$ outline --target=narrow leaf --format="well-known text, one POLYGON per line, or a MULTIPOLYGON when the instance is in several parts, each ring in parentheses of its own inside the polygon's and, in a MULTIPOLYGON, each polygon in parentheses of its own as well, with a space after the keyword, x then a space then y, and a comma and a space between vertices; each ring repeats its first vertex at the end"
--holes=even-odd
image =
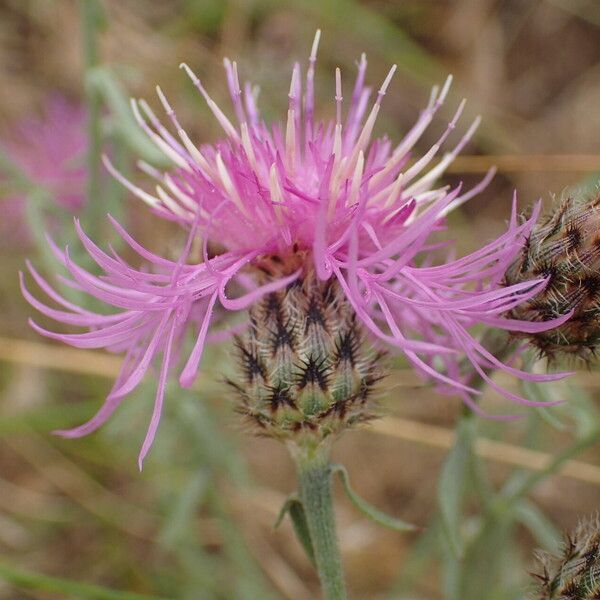
POLYGON ((14 567, 4 562, 0 562, 0 578, 15 586, 19 589, 33 589, 61 594, 62 599, 68 596, 82 600, 168 600, 164 597, 151 596, 115 590, 101 586, 79 582, 61 578, 44 575, 14 567))
POLYGON ((388 515, 379 510, 371 505, 355 493, 350 486, 348 473, 344 467, 340 465, 332 465, 331 470, 332 474, 339 473, 347 496, 357 509, 372 520, 388 528, 398 531, 415 531, 419 529, 418 527, 402 520, 388 515))
POLYGON ((473 418, 469 416, 461 419, 457 428, 455 442, 443 466, 438 485, 438 501, 443 531, 451 549, 458 559, 463 553, 463 544, 460 530, 462 519, 462 506, 469 478, 469 471, 472 463, 473 441, 475 435, 473 418))
POLYGON ((522 500, 515 508, 516 517, 531 533, 542 547, 548 550, 555 549, 559 544, 562 538, 561 534, 541 510, 534 504, 526 500, 522 500))
POLYGON ((297 537, 311 562, 315 565, 315 560, 314 551, 302 502, 296 494, 291 494, 282 507, 273 527, 277 528, 281 523, 286 514, 289 514, 297 537))

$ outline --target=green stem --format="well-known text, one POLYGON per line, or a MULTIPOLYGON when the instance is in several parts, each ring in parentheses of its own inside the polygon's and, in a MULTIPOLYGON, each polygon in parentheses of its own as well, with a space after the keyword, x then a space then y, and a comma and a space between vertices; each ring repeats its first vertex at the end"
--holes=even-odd
POLYGON ((28 589, 60 594, 60 597, 68 597, 90 600, 168 600, 163 597, 151 596, 120 591, 96 585, 41 574, 15 567, 2 561, 0 565, 0 579, 18 587, 19 590, 28 589))
POLYGON ((344 600, 346 596, 344 579, 336 532, 331 490, 331 471, 327 452, 308 452, 297 458, 300 485, 299 496, 304 508, 306 520, 314 552, 316 566, 321 583, 324 600, 344 600))
POLYGON ((82 37, 85 73, 85 88, 86 102, 88 114, 87 119, 88 140, 87 163, 88 174, 87 185, 87 200, 85 216, 86 226, 92 233, 97 229, 101 212, 103 207, 100 197, 100 161, 102 146, 102 137, 100 117, 101 107, 101 100, 98 90, 88 80, 88 73, 99 65, 97 34, 101 17, 101 8, 96 0, 81 0, 82 5, 81 14, 82 37))

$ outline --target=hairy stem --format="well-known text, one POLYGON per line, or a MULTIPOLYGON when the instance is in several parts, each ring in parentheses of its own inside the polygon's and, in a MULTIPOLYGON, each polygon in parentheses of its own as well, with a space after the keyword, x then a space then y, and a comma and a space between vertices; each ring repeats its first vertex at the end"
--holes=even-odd
POLYGON ((345 584, 337 538, 331 490, 331 472, 328 453, 316 451, 297 456, 300 489, 299 494, 303 506, 314 553, 315 561, 322 588, 324 600, 344 600, 346 596, 345 584))
POLYGON ((100 117, 101 107, 101 100, 97 89, 89 83, 87 79, 88 73, 99 64, 97 35, 101 18, 100 6, 96 0, 81 0, 82 47, 86 79, 85 84, 86 103, 88 112, 87 121, 88 138, 87 161, 87 200, 85 218, 87 230, 92 232, 97 229, 100 215, 104 209, 99 197, 100 193, 100 180, 102 137, 100 117))

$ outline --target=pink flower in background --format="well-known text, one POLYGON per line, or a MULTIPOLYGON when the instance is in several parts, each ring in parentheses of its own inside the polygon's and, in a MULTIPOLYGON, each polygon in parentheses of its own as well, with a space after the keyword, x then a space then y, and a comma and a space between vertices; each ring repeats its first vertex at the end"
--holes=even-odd
POLYGON ((450 81, 432 91, 428 104, 398 145, 386 138, 372 139, 373 128, 395 66, 375 94, 365 84, 366 58, 362 55, 346 112, 339 69, 332 90, 336 117, 327 123, 314 121, 313 81, 318 39, 317 33, 303 83, 299 64, 292 69, 287 120, 269 126, 260 119, 254 87, 239 84, 236 62, 224 61, 236 124, 216 105, 187 64, 183 66, 224 130, 225 138, 213 144, 197 146, 188 136, 159 88, 158 95, 168 118, 165 125, 144 101, 133 102, 133 111, 142 128, 173 163, 173 168, 163 173, 144 163, 139 165, 155 182, 151 194, 123 178, 107 161, 108 169, 158 216, 179 223, 187 232, 187 243, 177 262, 155 255, 137 243, 118 222, 112 221, 117 232, 151 269, 133 267, 112 250, 105 252, 92 242, 77 223, 79 238, 104 273, 97 277, 72 262, 67 249, 52 248, 72 277, 71 284, 117 310, 107 315, 80 308, 59 295, 30 264, 31 274, 41 288, 61 308, 53 308, 38 300, 23 286, 24 295, 41 313, 60 322, 86 329, 79 333, 56 333, 31 322, 41 334, 81 348, 105 348, 126 353, 122 370, 103 407, 88 423, 60 434, 69 437, 83 436, 99 427, 139 383, 155 359, 159 359, 158 389, 150 425, 140 453, 140 466, 153 441, 161 413, 167 377, 183 350, 185 333, 192 332, 193 342, 178 376, 182 386, 190 386, 195 380, 216 305, 230 311, 242 311, 266 294, 285 288, 309 275, 336 282, 371 336, 402 352, 419 372, 460 394, 476 408, 472 398, 481 392, 464 383, 456 370, 457 360, 467 358, 477 372, 506 397, 522 404, 536 404, 499 387, 486 374, 489 367, 501 369, 517 377, 536 381, 555 379, 562 375, 527 374, 499 361, 486 350, 469 331, 476 324, 518 331, 546 330, 569 318, 537 323, 505 319, 502 314, 538 293, 547 284, 543 278, 503 287, 502 280, 507 267, 518 255, 538 216, 539 205, 528 220, 518 221, 515 204, 506 233, 471 254, 439 264, 433 262, 442 244, 429 238, 443 228, 444 216, 483 190, 493 173, 469 191, 435 183, 473 135, 478 120, 453 145, 447 146, 465 104, 460 103, 450 123, 443 127, 436 142, 425 154, 413 156, 413 149, 447 97, 450 81), (202 240, 202 261, 190 260, 194 238, 202 240))
MULTIPOLYGON (((82 108, 57 95, 48 98, 41 116, 28 118, 16 123, 6 131, 0 140, 0 146, 7 156, 27 177, 31 182, 49 191, 57 204, 68 212, 75 213, 81 208, 85 200, 86 177, 85 154, 87 145, 86 130, 86 111, 82 108)), ((16 240, 29 237, 25 220, 25 192, 18 192, 1 199, 3 213, 2 228, 4 235, 16 240)))

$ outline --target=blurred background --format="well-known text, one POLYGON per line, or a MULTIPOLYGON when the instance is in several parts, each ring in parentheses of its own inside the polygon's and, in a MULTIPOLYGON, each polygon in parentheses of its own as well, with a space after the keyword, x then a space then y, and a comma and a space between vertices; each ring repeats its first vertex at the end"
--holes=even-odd
MULTIPOLYGON (((55 269, 44 230, 85 262, 73 233, 72 216, 81 216, 91 237, 103 244, 113 241, 104 214, 116 214, 146 246, 169 257, 182 243, 182 233, 155 218, 97 165, 101 147, 125 173, 132 174, 137 156, 155 165, 161 158, 137 129, 129 110, 128 97, 145 97, 156 109, 155 85, 159 83, 193 139, 215 140, 219 128, 178 64, 188 62, 220 105, 229 109, 222 57, 237 58, 241 77, 261 86, 260 106, 268 120, 280 118, 287 106, 287 89, 293 61, 307 59, 315 29, 323 29, 315 82, 320 117, 334 115, 334 68, 339 65, 348 83, 362 50, 368 55, 370 84, 378 85, 393 62, 399 66, 376 128, 398 141, 426 104, 431 86, 454 74, 451 96, 419 149, 428 149, 463 97, 469 98, 463 124, 481 113, 483 125, 445 179, 472 185, 495 163, 500 171, 486 191, 451 217, 459 251, 471 250, 503 231, 515 187, 523 209, 541 196, 547 208, 566 186, 594 186, 600 166, 600 4, 595 0, 302 0, 81 0, 0 0, 0 514, 0 600, 75 598, 276 599, 306 600, 318 597, 317 580, 287 520, 274 530, 278 510, 294 488, 295 474, 284 448, 272 441, 254 438, 242 428, 220 371, 230 352, 229 344, 213 345, 204 360, 203 376, 195 389, 184 393, 173 384, 155 445, 141 475, 135 463, 155 392, 152 377, 125 403, 112 421, 96 434, 73 442, 52 436, 50 431, 87 421, 101 403, 118 368, 120 357, 58 346, 36 336, 26 324, 32 310, 20 294, 17 275, 28 257, 45 274, 55 269)), ((437 395, 397 359, 380 402, 384 418, 339 440, 334 457, 348 468, 354 489, 378 508, 422 527, 418 534, 390 532, 356 512, 336 484, 340 536, 352 599, 515 600, 526 598, 534 547, 556 548, 561 533, 600 507, 600 451, 597 442, 599 376, 595 364, 566 383, 524 391, 541 398, 569 398, 558 409, 533 411, 520 421, 501 424, 473 419, 464 428, 459 400, 437 395)), ((513 409, 491 393, 486 401, 496 413, 513 409)))

